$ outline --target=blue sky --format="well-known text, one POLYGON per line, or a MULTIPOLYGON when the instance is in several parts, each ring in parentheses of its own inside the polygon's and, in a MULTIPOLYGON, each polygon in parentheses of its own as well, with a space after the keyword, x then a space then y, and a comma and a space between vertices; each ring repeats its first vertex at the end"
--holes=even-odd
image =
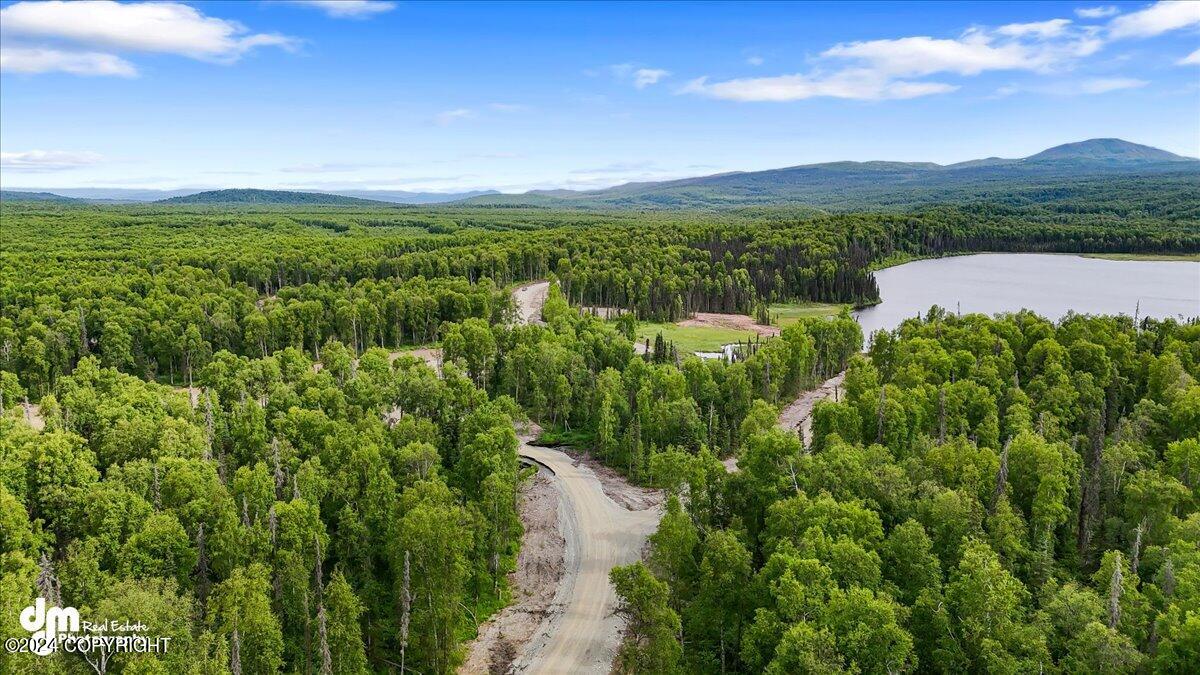
POLYGON ((1115 137, 1200 156, 1200 3, 1144 2, 689 4, 459 4, 247 1, 188 3, 0 3, 0 182, 6 187, 283 187, 300 189, 515 190, 549 187, 590 188, 620 183, 847 159, 951 162, 989 156, 1022 157, 1060 143, 1095 137, 1115 137))

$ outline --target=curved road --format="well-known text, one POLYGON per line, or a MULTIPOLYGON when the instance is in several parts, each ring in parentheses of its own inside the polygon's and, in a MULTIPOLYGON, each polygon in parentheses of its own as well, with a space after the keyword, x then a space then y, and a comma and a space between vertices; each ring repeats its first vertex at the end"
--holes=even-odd
POLYGON ((523 437, 519 453, 553 473, 559 494, 559 526, 566 545, 564 563, 566 568, 549 613, 509 670, 515 673, 609 673, 620 642, 621 623, 614 613, 617 598, 608 576, 611 567, 637 561, 648 536, 654 531, 661 516, 659 506, 631 512, 608 497, 595 473, 561 451, 530 446, 523 437))
MULTIPOLYGON (((548 613, 508 670, 514 673, 609 673, 620 643, 621 623, 614 611, 618 599, 608 577, 611 568, 638 560, 647 538, 656 528, 662 512, 658 506, 639 511, 631 511, 613 501, 605 492, 600 480, 593 471, 559 450, 530 446, 532 436, 522 434, 518 453, 553 475, 559 501, 559 530, 565 542, 564 571, 548 613)), ((541 311, 548 294, 549 282, 541 281, 520 286, 513 291, 518 324, 541 323, 541 311)))

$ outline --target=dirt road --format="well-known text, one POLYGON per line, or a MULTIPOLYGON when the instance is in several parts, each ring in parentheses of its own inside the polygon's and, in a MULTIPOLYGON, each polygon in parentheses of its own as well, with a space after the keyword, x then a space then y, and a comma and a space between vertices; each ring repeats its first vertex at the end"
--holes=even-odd
POLYGON ((549 281, 539 281, 517 287, 513 292, 513 297, 517 310, 517 324, 542 324, 541 312, 548 295, 549 281))
POLYGON ((594 471, 561 451, 530 446, 523 437, 519 453, 553 473, 559 493, 558 515, 560 532, 565 542, 564 571, 548 613, 529 642, 510 667, 512 673, 608 673, 621 640, 621 621, 613 614, 617 599, 608 577, 611 568, 638 560, 648 536, 654 531, 661 516, 661 507, 657 504, 642 510, 630 511, 612 500, 594 471))
POLYGON ((778 421, 778 426, 788 430, 795 430, 799 428, 803 440, 806 447, 812 443, 812 412, 816 402, 828 399, 838 400, 841 394, 841 386, 845 376, 844 370, 823 383, 816 389, 804 392, 781 412, 778 421))
MULTIPOLYGON (((812 433, 811 429, 813 408, 818 401, 830 399, 837 401, 841 394, 841 386, 845 376, 845 371, 843 371, 821 384, 818 388, 804 392, 781 412, 777 422, 777 427, 790 431, 799 430, 804 443, 806 447, 812 443, 812 433)), ((731 457, 721 461, 729 473, 738 471, 738 462, 736 457, 731 457)))

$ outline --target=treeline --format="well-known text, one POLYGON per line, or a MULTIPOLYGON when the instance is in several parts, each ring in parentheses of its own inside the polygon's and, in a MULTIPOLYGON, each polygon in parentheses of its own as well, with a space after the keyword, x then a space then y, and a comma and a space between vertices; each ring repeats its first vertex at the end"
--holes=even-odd
MULTIPOLYGON (((450 673, 461 660, 461 643, 483 619, 509 600, 505 574, 512 570, 522 528, 515 509, 519 471, 512 419, 520 413, 510 398, 491 398, 449 363, 439 375, 411 356, 390 363, 388 352, 375 347, 356 360, 347 346, 329 341, 316 364, 294 347, 254 360, 221 350, 197 374, 193 398, 102 365, 88 355, 40 401, 46 429, 36 432, 22 420, 21 388, 12 373, 0 372, 5 414, 0 415, 0 627, 5 638, 25 635, 16 618, 33 596, 79 609, 84 620, 144 622, 151 636, 173 639, 165 654, 109 654, 108 672, 235 673, 400 671, 450 673)), ((0 651, 0 671, 7 673, 91 672, 82 655, 63 650, 46 657, 0 651)))
POLYGON ((867 358, 853 358, 837 400, 815 408, 812 447, 805 449, 796 435, 773 428, 772 411, 746 417, 737 473, 727 474, 710 456, 686 454, 680 471, 655 477, 672 494, 665 517, 651 540, 648 561, 612 571, 632 633, 620 656, 621 672, 873 673, 950 672, 1186 673, 1200 658, 1200 434, 1200 326, 1109 317, 1070 316, 1057 325, 1026 312, 993 318, 951 315, 935 308, 924 320, 909 320, 894 333, 876 335, 867 358))
POLYGON ((474 317, 495 322, 507 305, 501 289, 513 283, 556 275, 571 303, 624 308, 643 320, 678 320, 696 311, 749 312, 760 302, 802 300, 858 304, 876 301, 879 293, 869 269, 877 260, 977 250, 1186 252, 1200 249, 1200 232, 1180 225, 1061 218, 1029 221, 1007 212, 935 208, 919 214, 850 214, 834 216, 700 215, 562 213, 515 209, 450 211, 459 222, 493 220, 515 231, 496 233, 472 226, 451 235, 432 235, 410 226, 352 227, 344 233, 310 225, 365 218, 369 210, 305 212, 282 208, 223 211, 158 207, 87 207, 20 204, 0 210, 6 236, 0 260, 0 367, 19 374, 24 386, 40 396, 87 354, 97 355, 103 364, 166 381, 184 381, 219 350, 258 357, 292 345, 316 355, 322 342, 334 337, 359 352, 374 344, 391 348, 434 340, 439 323, 474 317))
POLYGON ((78 269, 59 269, 60 293, 32 295, 32 307, 9 306, 0 320, 0 368, 20 374, 22 383, 36 398, 50 391, 59 378, 71 372, 82 358, 95 354, 104 366, 169 383, 193 383, 194 375, 222 350, 242 355, 262 357, 290 346, 320 357, 320 345, 330 338, 342 339, 357 355, 372 346, 394 348, 433 341, 442 322, 475 317, 497 321, 511 302, 507 294, 487 281, 473 285, 462 278, 364 280, 352 285, 342 282, 321 282, 286 287, 271 296, 259 296, 246 286, 230 284, 219 275, 193 267, 169 267, 159 270, 133 269, 122 275, 75 278, 78 269))

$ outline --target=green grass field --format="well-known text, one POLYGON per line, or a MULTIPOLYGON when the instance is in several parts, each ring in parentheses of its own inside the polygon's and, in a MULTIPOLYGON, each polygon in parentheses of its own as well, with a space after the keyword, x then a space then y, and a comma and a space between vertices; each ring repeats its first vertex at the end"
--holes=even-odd
POLYGON ((845 305, 839 304, 809 303, 795 303, 791 304, 774 304, 769 307, 773 324, 782 327, 786 327, 802 318, 811 317, 827 317, 837 315, 845 305))
POLYGON ((675 343, 679 351, 688 353, 698 351, 710 352, 717 351, 725 344, 752 339, 756 334, 752 331, 746 331, 716 327, 683 327, 670 323, 639 323, 637 331, 639 343, 649 337, 652 349, 657 334, 661 332, 664 338, 675 343))

